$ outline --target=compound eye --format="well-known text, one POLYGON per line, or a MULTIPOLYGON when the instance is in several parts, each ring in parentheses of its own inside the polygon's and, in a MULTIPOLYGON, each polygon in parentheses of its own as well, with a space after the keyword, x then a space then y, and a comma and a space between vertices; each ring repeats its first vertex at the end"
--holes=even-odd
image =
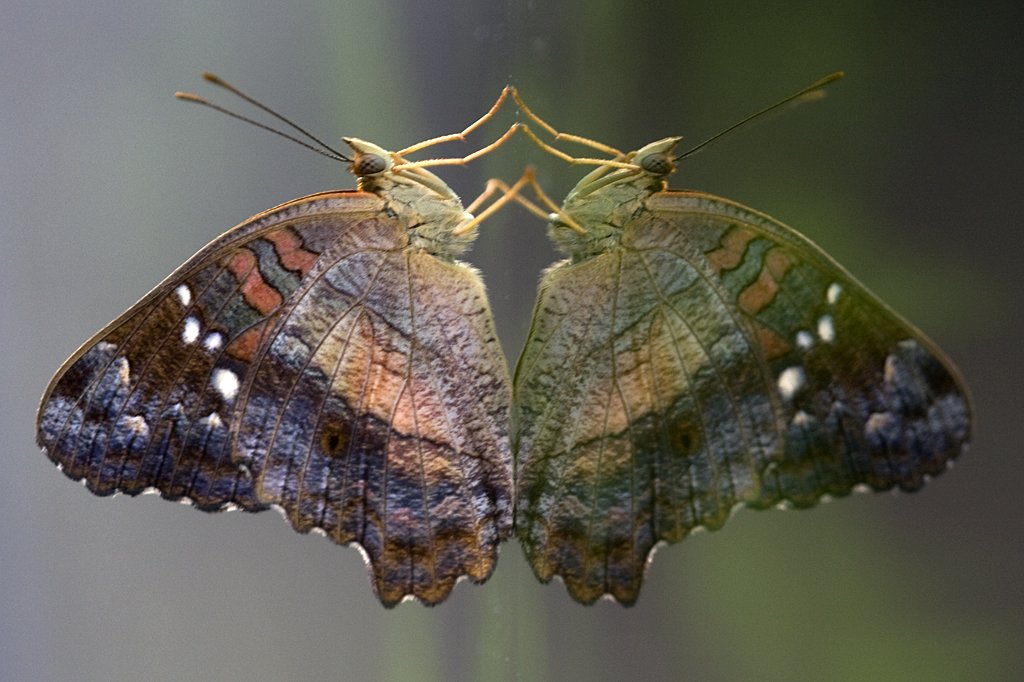
POLYGON ((387 160, 379 155, 369 153, 358 156, 352 163, 352 173, 359 177, 363 177, 377 174, 383 172, 387 167, 387 160))
POLYGON ((675 165, 672 159, 668 154, 661 153, 651 154, 639 160, 639 165, 646 171, 655 175, 667 175, 671 173, 675 170, 675 165))

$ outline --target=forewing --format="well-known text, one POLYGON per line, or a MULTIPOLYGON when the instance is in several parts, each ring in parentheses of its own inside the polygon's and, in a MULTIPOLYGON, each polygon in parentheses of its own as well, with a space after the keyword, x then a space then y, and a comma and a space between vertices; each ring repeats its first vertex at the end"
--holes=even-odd
POLYGON ((723 199, 693 193, 669 192, 654 196, 648 206, 667 222, 647 232, 657 242, 678 231, 665 248, 707 258, 725 300, 730 300, 759 349, 759 360, 769 373, 783 405, 784 454, 761 473, 762 491, 751 506, 766 507, 783 501, 799 507, 814 505, 823 495, 842 496, 861 484, 878 491, 896 487, 910 491, 920 488, 930 476, 941 474, 950 462, 966 449, 971 429, 971 407, 967 388, 949 359, 918 330, 894 313, 809 240, 770 218, 723 199))
POLYGON ((677 542, 695 527, 719 528, 735 504, 764 507, 783 501, 806 507, 826 495, 845 495, 857 485, 914 490, 962 450, 969 435, 970 410, 966 392, 949 362, 919 333, 895 315, 810 242, 771 219, 707 195, 667 192, 649 198, 647 209, 625 227, 621 248, 575 264, 554 267, 543 280, 530 335, 516 374, 517 532, 540 579, 561 575, 574 598, 588 604, 605 593, 626 604, 635 602, 652 547, 659 541, 677 542))
POLYGON ((461 575, 482 582, 493 570, 498 544, 512 529, 511 455, 507 436, 510 382, 481 282, 471 268, 401 246, 394 238, 396 222, 359 232, 360 244, 338 244, 283 311, 245 391, 247 406, 237 434, 239 460, 250 469, 260 499, 281 506, 297 531, 321 529, 337 543, 357 543, 365 551, 377 596, 389 607, 409 595, 431 605, 445 598, 461 575))
POLYGON ((38 441, 50 458, 72 479, 81 480, 97 495, 119 492, 134 495, 153 489, 169 500, 188 499, 199 508, 210 511, 236 506, 253 511, 263 508, 241 469, 232 461, 229 432, 239 384, 247 377, 253 356, 284 301, 298 288, 300 281, 332 238, 336 225, 315 218, 330 202, 341 203, 341 210, 355 217, 375 208, 380 200, 363 193, 325 193, 290 202, 257 216, 212 241, 139 302, 80 348, 55 376, 44 394, 37 419, 38 441))

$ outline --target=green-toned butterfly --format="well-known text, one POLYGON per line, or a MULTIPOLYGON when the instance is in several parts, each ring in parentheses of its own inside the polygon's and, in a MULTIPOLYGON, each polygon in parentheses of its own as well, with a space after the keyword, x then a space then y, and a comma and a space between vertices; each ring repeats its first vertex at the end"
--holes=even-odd
MULTIPOLYGON (((719 529, 735 507, 812 506, 825 496, 845 496, 855 488, 916 490, 965 450, 971 428, 971 406, 966 387, 951 362, 929 339, 881 302, 811 241, 766 215, 704 192, 667 190, 666 178, 675 170, 677 137, 665 138, 626 154, 585 138, 559 133, 534 115, 517 96, 522 112, 557 139, 582 142, 614 156, 613 160, 575 159, 526 132, 544 149, 564 159, 599 166, 576 185, 550 222, 549 235, 569 258, 549 268, 540 285, 531 328, 514 376, 513 444, 516 460, 516 531, 537 576, 544 582, 561 575, 573 599, 589 604, 605 594, 624 604, 634 604, 655 545, 679 541, 695 528, 719 529)), ((836 73, 778 104, 816 94, 836 73)))
MULTIPOLYGON (((320 146, 271 130, 348 165, 358 180, 357 190, 327 191, 293 200, 254 216, 208 244, 136 304, 84 344, 60 369, 44 393, 37 420, 38 442, 64 473, 98 494, 156 492, 170 500, 186 500, 205 512, 237 507, 251 512, 278 505, 298 532, 319 529, 337 543, 361 546, 377 596, 388 607, 410 596, 432 605, 444 599, 462 575, 480 583, 493 571, 498 544, 512 532, 512 468, 508 432, 510 378, 478 272, 454 259, 472 243, 475 223, 450 187, 422 166, 462 163, 498 146, 515 131, 465 158, 408 163, 404 156, 439 142, 462 138, 495 113, 505 93, 486 115, 459 134, 435 138, 394 154, 355 138, 344 139, 354 153, 350 159, 209 73, 206 78, 271 113, 320 146)), ((181 92, 180 98, 196 101, 262 127, 268 127, 181 92)))

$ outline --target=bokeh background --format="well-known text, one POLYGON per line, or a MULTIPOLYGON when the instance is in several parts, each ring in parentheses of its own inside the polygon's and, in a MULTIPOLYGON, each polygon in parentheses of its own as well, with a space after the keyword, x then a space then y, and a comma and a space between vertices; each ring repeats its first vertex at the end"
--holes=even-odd
MULTIPOLYGON (((1017 680, 1024 665, 1024 528, 1022 238, 1024 160, 1021 11, 1018 2, 745 2, 479 1, 270 2, 154 0, 6 0, 0 7, 0 350, 0 680, 32 680, 779 679, 1017 680), (358 551, 297 534, 275 513, 208 515, 155 498, 97 498, 56 471, 33 443, 37 398, 64 357, 210 239, 256 212, 305 193, 352 184, 344 168, 260 131, 170 97, 176 89, 193 89, 237 105, 199 80, 201 70, 214 70, 332 141, 353 134, 395 149, 463 126, 485 110, 510 80, 556 126, 628 149, 672 133, 694 142, 837 68, 849 72, 822 103, 802 106, 735 134, 684 163, 673 184, 729 196, 800 228, 951 353, 974 388, 977 441, 955 469, 915 495, 858 495, 805 512, 740 512, 722 532, 700 534, 658 553, 637 606, 577 606, 559 584, 538 585, 514 542, 505 546, 496 573, 485 586, 460 585, 445 604, 429 610, 414 602, 386 612, 372 595, 358 551)), ((505 349, 513 362, 526 334, 536 279, 554 257, 540 222, 513 206, 485 226, 470 260, 485 273, 505 349)), ((471 167, 441 173, 467 199, 493 174, 511 181, 530 162, 553 195, 562 196, 581 174, 519 140, 471 167)), ((508 110, 475 139, 487 142, 516 118, 508 110)))

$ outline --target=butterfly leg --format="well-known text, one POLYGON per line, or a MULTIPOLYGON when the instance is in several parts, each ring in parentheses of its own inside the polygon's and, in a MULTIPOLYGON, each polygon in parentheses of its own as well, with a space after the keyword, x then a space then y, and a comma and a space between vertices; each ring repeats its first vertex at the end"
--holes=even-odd
POLYGON ((406 150, 395 154, 396 162, 392 169, 397 172, 412 170, 433 166, 452 165, 464 165, 476 159, 493 151, 504 144, 507 140, 511 138, 519 128, 521 124, 513 124, 503 135, 493 142, 463 157, 449 158, 437 158, 411 162, 405 161, 402 157, 406 150))
POLYGON ((517 89, 511 88, 511 94, 521 112, 531 121, 552 137, 554 141, 567 141, 586 146, 609 155, 613 159, 604 159, 588 157, 575 157, 554 147, 540 139, 526 123, 519 124, 523 131, 536 145, 544 151, 571 164, 588 165, 595 165, 607 168, 621 168, 636 171, 639 167, 635 164, 629 162, 629 155, 615 148, 586 137, 559 131, 535 114, 526 104, 519 95, 517 89))
POLYGON ((538 116, 526 105, 514 87, 509 86, 510 93, 522 113, 551 136, 556 141, 564 140, 573 142, 590 147, 614 157, 623 157, 624 153, 612 147, 588 138, 572 134, 560 132, 538 116))
POLYGON ((451 141, 465 141, 467 136, 494 116, 500 108, 511 92, 511 86, 506 86, 502 91, 495 103, 486 113, 459 133, 455 133, 436 137, 425 140, 402 150, 397 153, 401 156, 405 156, 421 150, 428 147, 451 141))
POLYGON ((465 209, 471 213, 485 203, 498 190, 504 194, 479 215, 461 225, 453 231, 453 235, 460 236, 468 233, 507 203, 514 200, 535 215, 544 220, 549 220, 552 213, 572 229, 583 234, 583 228, 551 200, 536 180, 532 167, 527 167, 519 179, 511 186, 499 179, 493 178, 489 180, 484 191, 465 209), (519 193, 525 185, 530 185, 539 200, 549 210, 547 211, 523 196, 519 193))

